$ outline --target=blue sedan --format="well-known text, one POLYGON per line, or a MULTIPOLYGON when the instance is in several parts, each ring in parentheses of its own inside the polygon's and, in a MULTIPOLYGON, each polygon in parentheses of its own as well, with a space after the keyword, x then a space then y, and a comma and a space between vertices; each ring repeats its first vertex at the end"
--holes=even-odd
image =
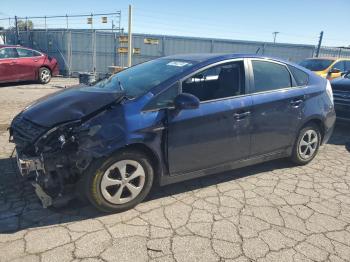
POLYGON ((14 118, 10 128, 10 139, 16 144, 17 160, 21 174, 31 180, 44 207, 65 203, 77 195, 86 198, 97 208, 106 212, 122 211, 133 207, 145 198, 155 183, 163 185, 221 172, 274 159, 288 157, 298 165, 308 164, 316 155, 320 146, 328 140, 332 132, 335 120, 332 90, 329 81, 320 77, 300 66, 276 59, 250 55, 228 54, 194 54, 165 57, 136 65, 94 85, 73 87, 37 101, 14 118))

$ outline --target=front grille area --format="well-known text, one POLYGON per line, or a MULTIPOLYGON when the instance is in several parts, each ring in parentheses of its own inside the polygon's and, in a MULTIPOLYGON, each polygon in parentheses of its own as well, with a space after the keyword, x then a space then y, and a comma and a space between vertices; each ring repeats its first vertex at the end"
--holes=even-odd
POLYGON ((16 145, 17 152, 18 151, 29 155, 33 155, 35 151, 34 150, 34 146, 33 144, 36 139, 46 131, 46 128, 45 128, 34 123, 24 118, 20 115, 19 115, 14 118, 14 119, 11 124, 11 134, 13 138, 13 140, 16 145))
POLYGON ((334 100, 340 103, 345 103, 350 105, 350 92, 348 91, 337 91, 339 90, 333 92, 333 94, 334 100))

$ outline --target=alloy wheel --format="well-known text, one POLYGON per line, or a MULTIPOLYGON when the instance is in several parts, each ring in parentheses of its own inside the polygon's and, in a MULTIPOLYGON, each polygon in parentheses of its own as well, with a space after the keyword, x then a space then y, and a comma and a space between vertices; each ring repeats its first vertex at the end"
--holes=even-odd
POLYGON ((141 164, 136 161, 132 160, 121 160, 111 165, 104 173, 100 185, 102 194, 105 199, 109 202, 113 204, 124 204, 136 198, 141 192, 144 186, 145 182, 145 171, 141 164))
POLYGON ((307 160, 313 157, 317 149, 318 145, 318 135, 316 131, 314 130, 307 130, 302 137, 302 138, 299 143, 298 149, 300 157, 305 160, 307 160))
POLYGON ((45 69, 41 71, 41 75, 40 76, 42 81, 46 83, 47 82, 50 80, 51 75, 49 70, 45 69))

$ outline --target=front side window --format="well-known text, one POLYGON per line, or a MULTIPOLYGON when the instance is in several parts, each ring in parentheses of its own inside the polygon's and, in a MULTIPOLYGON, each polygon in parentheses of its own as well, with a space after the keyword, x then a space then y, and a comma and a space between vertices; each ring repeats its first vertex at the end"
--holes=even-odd
POLYGON ((345 63, 345 71, 350 71, 350 61, 344 61, 345 63))
POLYGON ((193 66, 193 62, 185 60, 175 60, 162 58, 143 63, 124 70, 106 79, 99 82, 89 89, 103 92, 104 90, 108 91, 119 90, 124 91, 128 97, 133 98, 138 97, 146 93, 156 86, 173 77, 180 74, 189 68, 193 66))
POLYGON ((23 58, 24 57, 33 57, 33 51, 31 50, 21 48, 17 48, 17 52, 19 57, 23 58))
POLYGON ((343 61, 342 61, 335 63, 332 68, 334 69, 338 69, 342 72, 346 71, 345 70, 345 66, 343 61))
POLYGON ((6 59, 17 58, 18 56, 16 51, 15 48, 2 48, 4 49, 0 49, 0 59, 6 59))
POLYGON ((152 99, 150 103, 147 106, 146 104, 145 110, 152 110, 157 109, 168 108, 174 106, 174 101, 175 97, 179 94, 179 86, 178 82, 177 82, 166 90, 157 95, 156 97, 152 99))
POLYGON ((302 66, 312 71, 321 71, 326 69, 335 61, 331 59, 307 59, 299 63, 302 66))
POLYGON ((194 75, 186 79, 182 84, 182 93, 189 93, 198 97, 200 101, 206 101, 235 96, 241 95, 245 93, 245 81, 244 66, 243 61, 236 61, 238 62, 233 62, 216 66, 205 70, 194 75))
POLYGON ((283 65, 271 62, 253 60, 252 62, 254 77, 254 87, 255 92, 261 92, 291 87, 291 78, 289 72, 285 66, 283 65))

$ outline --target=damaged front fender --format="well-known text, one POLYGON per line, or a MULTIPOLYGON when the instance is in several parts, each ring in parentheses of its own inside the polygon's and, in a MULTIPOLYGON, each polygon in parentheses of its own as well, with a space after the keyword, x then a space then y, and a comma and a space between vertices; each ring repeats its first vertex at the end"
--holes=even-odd
POLYGON ((84 155, 89 154, 93 158, 98 158, 109 155, 112 152, 126 144, 127 140, 127 134, 125 126, 125 121, 124 116, 122 110, 122 106, 117 105, 110 108, 110 109, 102 112, 85 122, 80 126, 76 132, 79 145, 78 150, 78 154, 84 155))

